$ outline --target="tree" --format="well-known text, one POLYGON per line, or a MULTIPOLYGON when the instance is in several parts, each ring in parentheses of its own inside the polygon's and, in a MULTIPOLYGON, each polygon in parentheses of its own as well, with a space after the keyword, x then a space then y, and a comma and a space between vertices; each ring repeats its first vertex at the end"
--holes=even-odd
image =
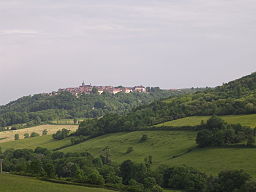
POLYGON ((30 137, 29 133, 25 133, 24 136, 24 138, 29 138, 30 137))
POLYGON ((32 132, 30 136, 31 137, 35 137, 40 136, 38 133, 34 132, 32 132))
POLYGON ((148 140, 148 136, 145 134, 143 135, 142 136, 140 140, 141 143, 147 141, 148 140))
POLYGON ((98 89, 95 87, 93 87, 92 90, 92 94, 98 94, 98 89))
POLYGON ((14 138, 16 139, 14 140, 19 140, 19 134, 15 134, 14 138))
POLYGON ((201 130, 203 131, 199 131, 196 138, 196 143, 200 146, 198 147, 202 147, 211 146, 212 142, 211 143, 211 138, 212 136, 211 131, 207 130, 201 130))
POLYGON ((135 167, 134 163, 131 160, 127 160, 123 162, 120 166, 120 176, 122 177, 123 183, 123 184, 127 184, 125 185, 129 184, 129 182, 133 177, 134 179, 135 171, 135 167))
POLYGON ((208 120, 206 125, 208 129, 212 130, 213 129, 221 129, 225 128, 226 125, 225 121, 218 117, 214 115, 215 116, 213 116, 208 120))
POLYGON ((53 136, 54 139, 61 140, 69 136, 70 130, 68 130, 64 128, 64 129, 58 131, 54 134, 53 134, 52 138, 53 136))
POLYGON ((47 135, 48 134, 48 130, 46 129, 44 129, 42 133, 42 135, 47 135))
POLYGON ((128 147, 126 153, 127 154, 128 154, 134 151, 133 147, 128 147))
POLYGON ((255 142, 255 137, 253 135, 249 135, 251 136, 248 136, 247 142, 247 146, 254 146, 255 142))
POLYGON ((241 170, 233 170, 229 171, 223 171, 219 173, 218 177, 218 181, 221 191, 229 192, 233 192, 236 190, 238 190, 245 185, 248 180, 249 182, 250 177, 248 174, 241 170))

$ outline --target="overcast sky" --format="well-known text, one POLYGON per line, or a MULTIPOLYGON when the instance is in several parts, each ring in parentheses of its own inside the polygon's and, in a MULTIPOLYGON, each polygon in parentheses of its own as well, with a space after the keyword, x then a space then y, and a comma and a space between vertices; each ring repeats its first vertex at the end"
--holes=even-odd
POLYGON ((156 86, 167 88, 201 87, 218 85, 251 73, 256 70, 256 0, 251 0, 0 0, 0 104, 4 104, 21 96, 37 93, 48 92, 61 88, 77 86, 83 81, 97 85, 118 85, 131 86, 135 85, 156 86))

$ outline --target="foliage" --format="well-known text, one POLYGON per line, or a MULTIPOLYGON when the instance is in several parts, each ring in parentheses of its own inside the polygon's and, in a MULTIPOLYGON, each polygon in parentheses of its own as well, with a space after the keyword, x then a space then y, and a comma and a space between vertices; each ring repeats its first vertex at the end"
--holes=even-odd
POLYGON ((196 90, 170 91, 160 90, 148 93, 119 93, 114 95, 110 94, 84 94, 77 97, 67 92, 63 92, 53 96, 49 96, 42 94, 38 94, 31 96, 25 96, 4 106, 0 106, 0 130, 7 126, 18 124, 22 126, 28 126, 37 125, 43 122, 47 122, 59 119, 93 118, 100 117, 110 112, 115 113, 124 114, 130 111, 134 108, 141 105, 148 104, 155 100, 168 97, 174 95, 180 95, 186 93, 193 92, 196 90))
POLYGON ((16 139, 14 140, 19 140, 19 134, 15 134, 14 138, 16 139))
POLYGON ((42 132, 42 135, 47 135, 48 134, 48 130, 46 129, 45 128, 42 132))
POLYGON ((64 128, 63 129, 58 131, 54 134, 52 136, 54 139, 61 140, 69 136, 70 130, 68 130, 64 128))
POLYGON ((243 127, 240 125, 229 125, 220 118, 216 116, 212 116, 207 122, 205 125, 200 125, 205 129, 203 130, 198 132, 197 136, 196 141, 199 146, 199 147, 218 146, 222 146, 230 144, 240 143, 243 141, 247 140, 247 146, 251 146, 255 143, 254 134, 253 130, 249 128, 245 127, 243 127))
MULTIPOLYGON (((244 114, 249 114, 256 113, 256 72, 250 75, 216 88, 208 89, 191 94, 187 94, 182 96, 172 97, 166 100, 153 102, 149 105, 139 107, 126 115, 111 114, 103 116, 103 118, 92 120, 88 123, 81 123, 77 133, 79 135, 96 135, 124 131, 132 131, 137 130, 163 122, 196 115, 214 115, 212 114, 221 115, 244 114)), ((221 123, 220 121, 215 123, 221 123)))
POLYGON ((34 132, 32 132, 30 136, 31 137, 36 137, 40 136, 38 133, 34 132))

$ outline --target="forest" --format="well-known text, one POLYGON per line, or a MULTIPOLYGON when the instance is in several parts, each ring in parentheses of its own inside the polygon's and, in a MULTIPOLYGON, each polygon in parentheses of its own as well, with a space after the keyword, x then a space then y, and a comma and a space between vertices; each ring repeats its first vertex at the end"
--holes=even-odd
POLYGON ((155 88, 151 88, 149 93, 130 93, 128 94, 124 93, 112 94, 106 93, 100 94, 83 94, 77 97, 65 91, 54 96, 50 96, 42 94, 38 94, 31 96, 25 96, 4 106, 0 106, 0 128, 17 124, 25 124, 25 126, 31 126, 40 124, 48 121, 61 119, 88 118, 95 118, 100 117, 108 113, 125 114, 138 106, 148 104, 154 101, 171 96, 175 96, 196 91, 198 89, 186 89, 174 91, 164 90, 155 88))
POLYGON ((80 135, 99 135, 113 132, 128 131, 132 131, 156 125, 156 124, 181 118, 197 115, 197 116, 210 115, 226 115, 249 114, 256 113, 256 72, 240 79, 236 80, 215 88, 207 88, 206 90, 198 91, 194 93, 171 97, 167 99, 156 101, 148 105, 140 106, 129 113, 124 115, 116 114, 109 114, 104 116, 103 118, 91 120, 80 124, 77 134, 80 135))

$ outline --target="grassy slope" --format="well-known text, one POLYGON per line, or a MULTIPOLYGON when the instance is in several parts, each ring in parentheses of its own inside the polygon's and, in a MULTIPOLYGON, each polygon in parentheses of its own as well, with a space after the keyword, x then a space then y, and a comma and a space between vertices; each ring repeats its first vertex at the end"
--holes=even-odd
POLYGON ((139 132, 110 134, 108 135, 99 137, 71 147, 66 148, 60 151, 66 152, 83 151, 88 151, 97 156, 99 155, 104 147, 109 146, 111 149, 112 160, 119 162, 129 159, 142 163, 144 158, 149 155, 153 155, 153 168, 160 164, 164 164, 172 166, 175 165, 183 165, 183 164, 194 167, 210 175, 215 175, 222 170, 227 169, 244 169, 256 178, 256 166, 254 166, 256 157, 256 148, 214 148, 196 149, 191 152, 176 158, 172 158, 172 156, 185 152, 189 149, 195 147, 195 138, 196 132, 180 131, 147 131, 139 132), (143 134, 147 134, 149 136, 149 140, 144 143, 139 143, 138 141, 143 134), (129 154, 125 154, 126 151, 131 145, 135 150, 129 154))
POLYGON ((112 159, 120 163, 121 162, 128 159, 134 160, 138 162, 142 162, 147 155, 152 155, 155 165, 160 164, 165 160, 169 159, 173 156, 184 152, 188 149, 195 146, 194 138, 196 133, 188 131, 187 132, 181 131, 158 131, 160 132, 152 131, 140 131, 136 132, 124 133, 119 133, 107 135, 95 138, 77 145, 66 148, 60 151, 67 152, 73 152, 88 151, 94 155, 99 156, 101 152, 104 147, 109 146, 111 150, 112 159), (142 143, 138 142, 143 134, 145 134, 149 137, 148 141, 142 143), (128 147, 133 147, 134 151, 128 154, 126 152, 128 147))
POLYGON ((0 174, 0 191, 3 192, 111 192, 111 190, 109 190, 98 188, 91 188, 80 186, 69 185, 63 184, 57 184, 38 180, 34 178, 32 178, 20 176, 6 174, 2 174, 1 176, 0 174))
POLYGON ((37 147, 44 147, 50 149, 54 149, 67 145, 71 143, 70 138, 67 138, 63 140, 56 140, 52 139, 52 135, 47 135, 45 136, 37 137, 20 140, 13 141, 4 143, 0 143, 0 146, 3 151, 7 149, 13 148, 14 149, 21 149, 26 148, 33 149, 37 147))
MULTIPOLYGON (((219 116, 228 123, 231 124, 237 124, 239 123, 245 126, 249 126, 253 128, 256 127, 256 114, 252 114, 248 115, 235 115, 219 116)), ((191 126, 200 125, 200 124, 202 120, 205 122, 211 117, 209 116, 194 116, 192 117, 188 117, 176 120, 163 123, 157 125, 155 125, 159 127, 162 126, 191 126)))
POLYGON ((19 138, 22 139, 24 138, 24 134, 27 133, 32 134, 30 133, 35 132, 41 135, 42 135, 43 130, 45 130, 45 128, 48 132, 48 134, 52 134, 57 132, 59 130, 63 129, 63 128, 71 130, 73 133, 78 127, 78 125, 41 125, 37 126, 29 128, 14 130, 12 130, 0 132, 0 138, 6 138, 1 140, 0 139, 0 143, 2 143, 14 140, 14 138, 15 134, 19 134, 19 138))

